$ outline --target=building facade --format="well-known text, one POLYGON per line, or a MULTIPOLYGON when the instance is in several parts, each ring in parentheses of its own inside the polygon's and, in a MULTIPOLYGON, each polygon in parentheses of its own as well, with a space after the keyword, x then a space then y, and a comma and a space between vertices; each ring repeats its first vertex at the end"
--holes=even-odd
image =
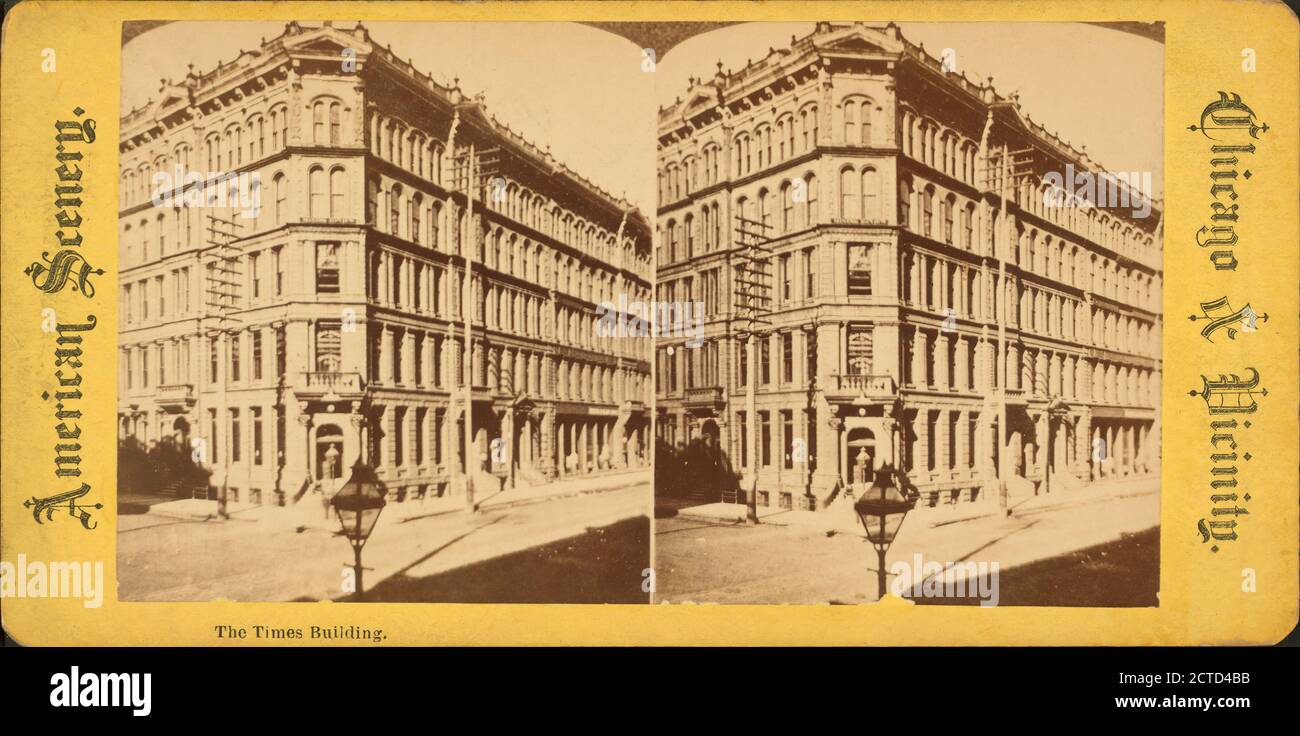
POLYGON ((343 476, 357 459, 369 460, 396 499, 448 493, 464 478, 464 312, 471 311, 472 461, 467 472, 506 485, 648 465, 649 344, 598 335, 597 305, 620 294, 648 301, 652 274, 649 224, 634 207, 600 189, 485 112, 484 102, 415 69, 373 40, 365 29, 288 24, 283 34, 208 71, 163 84, 157 101, 121 119, 119 425, 122 439, 187 446, 230 501, 288 504, 343 476))
POLYGON ((1035 494, 1086 485, 1097 479, 1158 473, 1162 256, 1159 206, 1030 119, 1016 98, 951 70, 902 36, 895 25, 819 23, 814 32, 739 69, 693 80, 688 91, 659 115, 658 299, 703 303, 706 337, 698 348, 670 338, 657 342, 656 435, 673 447, 700 440, 722 452, 761 505, 821 509, 848 494, 886 462, 920 492, 920 508, 997 498, 1010 505, 1035 494), (1074 186, 1086 176, 1105 182, 1126 206, 1114 207, 1074 186), (738 293, 758 282, 765 310, 738 293), (1052 176, 1084 174, 1068 183, 1052 176))

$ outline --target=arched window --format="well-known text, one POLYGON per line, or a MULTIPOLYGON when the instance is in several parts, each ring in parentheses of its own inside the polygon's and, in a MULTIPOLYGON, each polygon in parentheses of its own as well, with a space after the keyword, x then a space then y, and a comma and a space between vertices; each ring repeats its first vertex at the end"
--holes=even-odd
POLYGON ((271 143, 272 151, 279 150, 282 145, 282 139, 281 135, 283 115, 279 108, 271 110, 270 114, 271 120, 271 143))
POLYGON ((684 223, 685 239, 685 257, 689 259, 695 255, 695 220, 693 216, 689 214, 685 217, 684 223))
POLYGON ((935 201, 937 194, 933 186, 929 186, 924 192, 922 198, 922 234, 932 238, 934 234, 933 226, 934 224, 933 217, 933 212, 935 201))
POLYGON ((326 133, 326 103, 323 101, 318 101, 313 104, 313 142, 317 145, 323 145, 327 142, 326 133))
POLYGON ((228 167, 233 168, 240 165, 242 159, 241 136, 241 130, 239 124, 233 124, 226 129, 224 136, 223 144, 228 167))
POLYGON ((418 244, 421 243, 422 229, 422 221, 423 199, 422 195, 418 192, 413 195, 409 204, 409 239, 418 244))
POLYGON ((781 229, 781 233, 787 233, 793 230, 795 225, 793 220, 794 216, 794 205, 792 191, 792 187, 788 181, 781 186, 780 194, 782 206, 781 229))
POLYGON ((812 174, 808 174, 805 178, 806 192, 806 207, 804 221, 805 226, 812 226, 818 224, 820 220, 818 200, 819 192, 819 184, 816 176, 812 174))
POLYGON ((856 184, 857 176, 854 170, 848 166, 841 170, 840 177, 840 217, 845 220, 852 220, 858 218, 856 184))
POLYGON ((433 205, 430 223, 431 233, 431 247, 438 250, 440 246, 440 225, 442 214, 442 206, 440 202, 435 201, 433 205))
POLYGON ((207 166, 210 171, 217 171, 221 170, 220 140, 219 134, 213 133, 205 138, 205 153, 207 166))
POLYGON ((862 202, 861 218, 865 221, 880 219, 880 181, 877 171, 871 168, 864 168, 861 174, 862 202))
POLYGON ((341 144, 341 104, 337 102, 332 102, 329 106, 329 142, 332 146, 341 144))
POLYGON ((327 186, 326 175, 322 167, 316 166, 309 170, 309 217, 313 219, 319 219, 327 217, 327 186))
POLYGON ((389 202, 390 215, 389 220, 389 232, 394 235, 400 235, 401 208, 402 196, 402 188, 400 184, 394 184, 390 191, 389 202))
POLYGON ((265 122, 263 116, 257 115, 250 119, 248 123, 248 148, 249 160, 252 161, 262 158, 265 154, 265 122))
POLYGON ((962 224, 963 230, 963 238, 962 245, 969 250, 973 248, 974 244, 973 233, 975 209, 973 204, 969 204, 963 210, 962 224))
POLYGON ((285 175, 282 173, 277 173, 273 179, 273 191, 274 207, 273 211, 274 225, 282 225, 286 220, 287 214, 286 210, 287 200, 287 184, 285 175))
POLYGON ((898 206, 899 216, 899 224, 904 227, 911 228, 910 212, 911 214, 911 201, 913 190, 910 178, 903 177, 899 182, 898 206))
POLYGON ((335 167, 330 171, 329 192, 330 201, 329 206, 331 219, 352 219, 348 216, 347 207, 347 177, 343 168, 335 167))
POLYGON ((956 201, 954 195, 950 195, 942 202, 943 232, 943 240, 949 244, 954 244, 954 210, 956 205, 956 201))

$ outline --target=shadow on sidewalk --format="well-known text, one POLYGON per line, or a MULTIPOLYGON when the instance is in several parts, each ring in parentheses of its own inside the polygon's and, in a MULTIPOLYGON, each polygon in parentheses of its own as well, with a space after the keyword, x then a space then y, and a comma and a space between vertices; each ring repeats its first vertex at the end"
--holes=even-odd
POLYGON ((649 567, 650 519, 638 517, 603 527, 589 528, 585 533, 529 549, 424 577, 411 577, 399 572, 366 591, 366 601, 409 602, 536 603, 649 603, 648 594, 642 591, 642 571, 649 567))
MULTIPOLYGON (((1138 607, 1158 607, 1159 575, 1159 543, 1160 531, 1157 527, 1136 533, 1124 533, 1118 540, 1000 571, 998 578, 999 606, 1138 607)), ((969 598, 917 598, 910 598, 921 605, 970 605, 978 602, 969 598)))

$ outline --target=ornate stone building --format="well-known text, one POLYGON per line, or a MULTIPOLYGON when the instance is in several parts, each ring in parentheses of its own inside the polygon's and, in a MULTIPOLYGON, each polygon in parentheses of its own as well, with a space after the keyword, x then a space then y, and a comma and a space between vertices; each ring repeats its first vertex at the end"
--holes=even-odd
POLYGON ((364 28, 306 27, 290 22, 282 35, 211 69, 162 86, 158 100, 121 118, 119 422, 122 439, 187 446, 232 501, 289 504, 368 453, 396 498, 445 493, 463 473, 462 305, 472 304, 473 472, 522 483, 647 464, 649 343, 598 336, 596 305, 622 294, 648 301, 652 274, 649 224, 634 207, 595 186, 485 112, 484 102, 429 77, 376 43, 364 28), (253 198, 206 207, 197 192, 220 196, 230 175, 253 198), (179 199, 156 195, 175 184, 177 166, 185 173, 179 199), (478 155, 480 176, 470 183, 466 165, 472 148, 478 155), (472 263, 472 298, 463 300, 467 262, 472 263), (362 428, 373 428, 370 447, 362 448, 362 428))
POLYGON ((1078 487, 1100 478, 1158 473, 1162 254, 1159 205, 1106 174, 1097 162, 1031 120, 1015 98, 950 70, 888 25, 818 23, 815 32, 744 67, 699 79, 659 116, 658 298, 703 302, 706 317, 705 340, 698 349, 668 338, 657 342, 657 435, 676 447, 700 438, 724 452, 747 490, 757 473, 758 504, 821 509, 885 462, 903 471, 926 507, 997 498, 1011 504, 1037 493, 1078 487), (770 315, 755 323, 735 294, 746 253, 764 258, 770 315), (1126 205, 1118 208, 1052 178, 1053 173, 1103 180, 1126 205), (737 235, 743 219, 768 235, 759 251, 737 235), (756 386, 753 411, 746 412, 748 383, 756 386))

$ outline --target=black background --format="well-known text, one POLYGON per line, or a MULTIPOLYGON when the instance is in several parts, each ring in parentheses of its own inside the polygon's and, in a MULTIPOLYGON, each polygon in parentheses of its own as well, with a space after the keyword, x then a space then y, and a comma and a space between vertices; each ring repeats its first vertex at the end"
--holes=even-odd
POLYGON ((996 730, 1013 727, 1072 732, 1098 722, 1170 721, 1292 724, 1298 698, 1296 632, 1277 646, 1244 648, 952 649, 427 649, 405 648, 287 649, 41 649, 17 647, 10 639, 0 657, 0 705, 8 723, 20 713, 47 727, 77 721, 190 725, 203 732, 236 724, 258 729, 310 724, 415 728, 421 731, 567 730, 581 726, 612 732, 689 731, 706 727, 813 730, 831 722, 853 729, 996 730), (50 677, 75 665, 83 672, 151 672, 152 715, 132 718, 129 708, 54 708, 49 705, 50 677), (1247 696, 1251 708, 1210 712, 1116 709, 1114 697, 1174 695, 1189 697, 1247 696), (1248 672, 1250 683, 1145 687, 1119 684, 1119 673, 1168 673, 1248 672))

